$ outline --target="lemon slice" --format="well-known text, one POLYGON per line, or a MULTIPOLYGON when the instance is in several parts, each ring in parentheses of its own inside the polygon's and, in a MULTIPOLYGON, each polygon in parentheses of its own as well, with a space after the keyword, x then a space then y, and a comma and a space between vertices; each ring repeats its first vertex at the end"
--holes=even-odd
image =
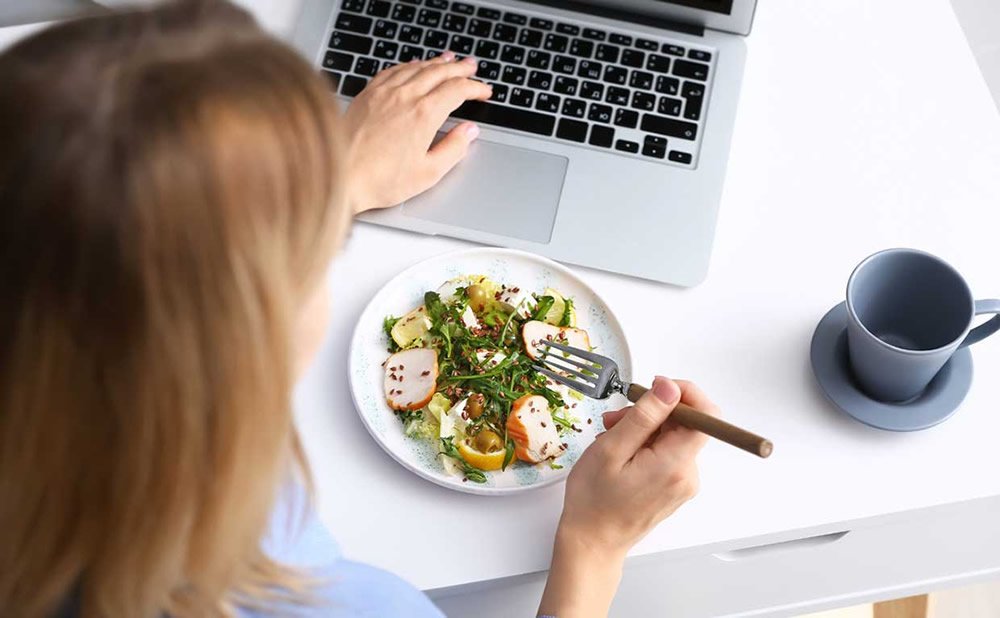
POLYGON ((554 325, 560 325, 566 308, 566 302, 563 296, 558 292, 550 288, 546 288, 543 292, 541 296, 551 296, 554 300, 553 304, 546 314, 542 317, 542 321, 554 325))
POLYGON ((428 332, 432 325, 430 318, 426 314, 425 307, 421 306, 420 307, 401 317, 392 328, 390 332, 392 338, 396 344, 405 349, 418 341, 428 332))
POLYGON ((502 450, 496 452, 484 453, 476 449, 473 445, 469 444, 464 440, 460 440, 456 442, 459 453, 467 463, 475 467, 485 471, 501 470, 506 451, 502 450))

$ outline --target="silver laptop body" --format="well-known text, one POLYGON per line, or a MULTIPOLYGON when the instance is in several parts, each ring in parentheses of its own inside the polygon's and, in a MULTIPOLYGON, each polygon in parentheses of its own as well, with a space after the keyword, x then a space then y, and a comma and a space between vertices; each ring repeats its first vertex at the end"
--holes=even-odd
POLYGON ((361 89, 374 72, 395 62, 434 55, 447 48, 479 60, 479 78, 494 85, 494 101, 464 105, 455 115, 476 121, 483 130, 467 158, 435 188, 393 209, 363 214, 364 221, 429 234, 437 234, 539 253, 566 262, 683 286, 697 285, 707 274, 745 57, 743 38, 749 32, 756 0, 468 0, 306 0, 291 42, 326 75, 345 101, 361 89))

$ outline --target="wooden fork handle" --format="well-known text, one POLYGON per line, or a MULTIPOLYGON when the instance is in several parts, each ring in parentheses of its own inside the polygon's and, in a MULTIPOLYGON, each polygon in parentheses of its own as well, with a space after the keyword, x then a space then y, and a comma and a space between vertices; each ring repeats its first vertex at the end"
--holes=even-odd
MULTIPOLYGON (((773 443, 769 440, 736 426, 716 417, 697 410, 683 403, 678 403, 669 418, 682 426, 699 431, 762 458, 768 458, 773 451, 773 443)), ((636 384, 631 384, 627 393, 627 398, 634 403, 649 389, 636 384)))

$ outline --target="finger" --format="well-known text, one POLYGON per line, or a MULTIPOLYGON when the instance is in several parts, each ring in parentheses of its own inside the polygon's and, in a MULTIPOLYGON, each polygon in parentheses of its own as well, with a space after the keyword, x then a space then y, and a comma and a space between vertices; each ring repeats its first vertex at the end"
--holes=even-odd
POLYGON ((474 59, 467 57, 461 61, 427 65, 411 75, 405 83, 406 87, 418 96, 424 96, 444 83, 454 78, 469 78, 475 74, 477 66, 474 59))
POLYGON ((405 83, 417 73, 427 67, 449 63, 453 62, 455 57, 454 53, 450 51, 444 51, 441 55, 429 60, 422 61, 418 60, 414 60, 393 66, 378 73, 372 80, 370 85, 377 85, 382 84, 388 86, 397 86, 405 83))
POLYGON ((660 428, 681 398, 681 391, 677 384, 666 378, 658 377, 654 380, 653 387, 642 396, 607 433, 604 443, 613 459, 617 459, 620 464, 626 463, 660 428))
POLYGON ((624 408, 619 410, 605 412, 602 416, 603 424, 606 430, 610 429, 623 418, 628 408, 624 408))
POLYGON ((432 179, 435 184, 460 161, 464 158, 468 151, 470 145, 476 138, 480 131, 479 127, 471 122, 463 122, 453 128, 428 151, 428 158, 433 170, 432 179))
MULTIPOLYGON (((675 457, 693 459, 704 446, 708 440, 708 436, 701 432, 668 423, 668 425, 654 443, 653 448, 659 455, 668 455, 675 457)), ((676 381, 682 392, 681 401, 695 409, 714 416, 720 416, 720 410, 697 385, 688 381, 676 381)))
POLYGON ((429 110, 433 110, 431 117, 439 115, 441 124, 456 109, 466 101, 475 99, 482 100, 489 99, 492 95, 492 87, 482 82, 462 77, 454 77, 440 84, 425 96, 425 100, 429 110))

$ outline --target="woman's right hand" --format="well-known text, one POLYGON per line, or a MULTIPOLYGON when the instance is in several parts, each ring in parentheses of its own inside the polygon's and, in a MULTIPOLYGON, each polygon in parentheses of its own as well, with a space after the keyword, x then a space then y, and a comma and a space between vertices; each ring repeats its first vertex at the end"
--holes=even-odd
POLYGON ((680 401, 707 413, 719 415, 719 409, 693 383, 657 377, 652 388, 633 406, 603 415, 606 431, 584 453, 574 467, 567 482, 563 513, 557 533, 549 579, 539 613, 567 618, 606 615, 618 583, 625 553, 657 524, 694 496, 698 486, 696 456, 707 440, 706 435, 670 422, 669 415, 680 401))
POLYGON ((394 66, 379 73, 351 103, 344 114, 348 146, 347 179, 350 184, 350 202, 355 213, 396 205, 432 187, 465 156, 469 146, 479 133, 479 128, 472 122, 461 122, 434 144, 435 137, 451 113, 468 99, 486 100, 492 95, 492 87, 473 79, 478 64, 471 57, 457 62, 453 53, 448 51, 430 61, 414 61, 394 66))

